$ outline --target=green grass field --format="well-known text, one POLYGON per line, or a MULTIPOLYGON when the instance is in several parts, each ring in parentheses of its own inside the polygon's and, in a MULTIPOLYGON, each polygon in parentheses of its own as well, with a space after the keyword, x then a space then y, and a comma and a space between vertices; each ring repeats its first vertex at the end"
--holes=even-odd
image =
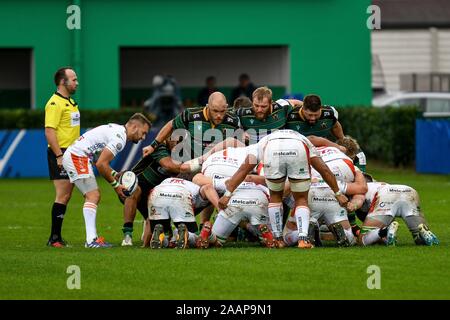
MULTIPOLYGON (((410 185, 419 191, 423 210, 431 228, 442 242, 439 246, 426 247, 415 246, 405 224, 400 222, 398 247, 342 248, 328 247, 304 251, 294 248, 279 250, 270 250, 258 247, 230 245, 222 249, 198 250, 152 250, 140 248, 135 239, 136 246, 131 248, 119 247, 122 237, 122 208, 112 189, 101 180, 102 200, 99 208, 97 222, 99 234, 115 244, 115 248, 99 250, 83 248, 85 233, 82 212, 82 198, 76 190, 70 203, 63 227, 63 235, 73 247, 62 249, 49 248, 45 246, 50 226, 50 209, 53 199, 53 186, 47 179, 0 180, 1 247, 0 252, 0 299, 361 299, 450 299, 449 249, 450 233, 450 176, 419 175, 408 169, 393 169, 377 166, 371 170, 377 180, 410 185), (66 271, 69 265, 78 265, 81 271, 81 290, 69 290, 65 284, 69 276, 66 271), (381 270, 381 289, 369 290, 366 283, 369 276, 366 268, 371 265, 378 265, 381 270)), ((139 214, 135 226, 135 238, 139 238, 141 229, 139 214)))

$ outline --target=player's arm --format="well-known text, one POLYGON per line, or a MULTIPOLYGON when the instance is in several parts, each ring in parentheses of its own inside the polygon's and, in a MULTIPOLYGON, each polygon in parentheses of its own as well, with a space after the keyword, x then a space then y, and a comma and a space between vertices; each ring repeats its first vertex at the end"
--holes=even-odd
POLYGON ((200 193, 203 198, 204 199, 208 199, 213 206, 218 209, 219 209, 219 204, 218 206, 219 198, 219 197, 216 191, 211 183, 209 184, 203 185, 200 190, 200 193))
POLYGON ((340 185, 340 190, 347 195, 352 195, 363 194, 367 193, 368 189, 367 183, 365 179, 363 174, 358 170, 357 171, 356 169, 354 182, 348 183, 342 183, 342 185, 340 185))
POLYGON ((200 186, 206 185, 208 184, 212 184, 213 182, 211 178, 206 176, 202 173, 198 173, 193 177, 192 182, 200 186))
POLYGON ((303 101, 296 99, 287 99, 288 102, 294 107, 300 106, 300 108, 303 104, 303 101))
POLYGON ((107 148, 104 148, 101 153, 99 158, 95 164, 99 172, 110 184, 114 189, 119 196, 125 198, 123 191, 125 187, 117 182, 113 176, 115 172, 110 166, 110 162, 114 159, 115 155, 107 148))
POLYGON ((232 137, 230 137, 219 143, 217 144, 201 157, 204 162, 210 155, 214 153, 228 148, 229 147, 236 147, 234 148, 241 147, 245 147, 245 144, 237 139, 232 137))
MULTIPOLYGON (((166 157, 165 157, 159 160, 159 165, 160 163, 161 167, 168 171, 172 173, 177 174, 181 172, 181 165, 183 165, 179 162, 174 161, 170 156, 166 157)), ((189 171, 184 171, 187 172, 191 172, 189 171)))
POLYGON ((348 212, 347 213, 348 220, 351 226, 352 231, 354 235, 358 237, 360 233, 360 228, 357 223, 356 220, 356 215, 355 211, 362 207, 364 203, 365 197, 365 195, 361 194, 357 194, 359 195, 354 195, 351 200, 347 204, 346 208, 348 212))
POLYGON ((252 154, 248 154, 244 162, 237 171, 230 179, 225 182, 227 191, 223 197, 219 201, 219 208, 224 209, 226 208, 232 193, 245 179, 248 174, 256 167, 257 163, 257 158, 252 154))
POLYGON ((310 140, 313 145, 317 147, 324 147, 322 146, 329 147, 334 147, 338 149, 344 153, 347 151, 345 147, 339 145, 325 138, 312 135, 306 137, 310 140))
POLYGON ((266 185, 265 176, 255 175, 251 174, 253 175, 247 175, 245 179, 246 182, 252 182, 256 184, 266 185))
POLYGON ((63 152, 62 152, 58 142, 55 128, 50 127, 46 127, 45 130, 45 135, 48 143, 51 149, 56 156, 58 166, 61 167, 62 165, 62 158, 63 152))
POLYGON ((333 126, 331 130, 332 134, 338 139, 343 139, 344 137, 343 129, 339 121, 336 121, 336 122, 333 126))
POLYGON ((348 202, 346 207, 349 212, 353 212, 361 208, 364 203, 365 199, 365 195, 363 194, 355 194, 357 195, 353 195, 350 201, 348 202))
POLYGON ((59 106, 54 103, 47 103, 45 110, 45 136, 50 147, 53 152, 57 158, 57 162, 58 166, 62 167, 62 152, 59 143, 57 139, 56 130, 60 122, 62 114, 62 110, 59 106))
POLYGON ((201 156, 185 162, 181 166, 181 172, 191 172, 193 173, 201 171, 201 166, 206 159, 211 155, 216 152, 220 151, 229 147, 245 147, 245 144, 235 138, 230 137, 217 144, 208 151, 208 152, 201 156))
POLYGON ((347 197, 340 191, 335 177, 334 175, 328 167, 320 157, 316 156, 311 158, 310 161, 311 166, 317 171, 319 172, 319 173, 335 194, 336 198, 341 206, 345 206, 348 201, 347 197))
POLYGON ((143 148, 143 156, 145 157, 151 154, 158 146, 159 145, 169 137, 173 130, 173 120, 171 120, 163 126, 151 144, 143 148))

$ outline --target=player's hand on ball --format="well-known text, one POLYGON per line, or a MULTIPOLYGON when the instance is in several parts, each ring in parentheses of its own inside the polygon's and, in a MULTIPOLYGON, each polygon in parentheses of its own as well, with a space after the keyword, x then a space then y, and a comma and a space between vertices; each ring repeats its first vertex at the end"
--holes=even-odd
POLYGON ((153 147, 149 145, 150 146, 147 146, 142 149, 143 151, 143 157, 145 157, 151 154, 152 152, 153 154, 154 149, 153 147))
POLYGON ((125 199, 126 197, 125 193, 124 195, 124 189, 126 192, 127 188, 126 187, 120 184, 119 186, 118 186, 114 189, 118 195, 121 199, 125 199))
POLYGON ((218 207, 219 205, 219 209, 223 210, 227 208, 228 203, 231 197, 226 196, 222 196, 219 200, 218 207))
POLYGON ((117 173, 114 177, 114 178, 116 181, 120 181, 120 177, 122 176, 125 171, 121 171, 117 173))

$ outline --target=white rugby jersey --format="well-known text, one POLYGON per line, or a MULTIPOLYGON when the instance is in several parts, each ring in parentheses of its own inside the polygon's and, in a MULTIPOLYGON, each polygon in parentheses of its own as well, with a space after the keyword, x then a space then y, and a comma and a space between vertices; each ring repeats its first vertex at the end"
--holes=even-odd
POLYGON ((368 183, 367 184, 368 188, 368 192, 365 195, 365 200, 371 202, 374 198, 375 195, 381 187, 386 185, 386 183, 378 182, 370 182, 368 183))
POLYGON ((317 151, 321 157, 324 162, 327 162, 340 159, 344 159, 348 160, 352 163, 352 159, 346 155, 341 151, 337 148, 333 147, 316 147, 317 151))
POLYGON ((174 178, 168 178, 164 180, 155 188, 157 192, 164 192, 168 194, 172 194, 175 197, 180 194, 180 192, 186 191, 190 193, 192 197, 192 203, 195 208, 200 208, 204 207, 209 204, 208 200, 201 197, 200 191, 200 187, 192 182, 184 179, 174 178))
MULTIPOLYGON (((236 189, 233 193, 234 193, 240 190, 253 190, 262 191, 266 196, 266 197, 270 198, 270 193, 269 189, 265 186, 260 184, 256 184, 252 182, 242 182, 236 189)), ((220 180, 214 180, 214 187, 219 196, 222 196, 226 191, 226 187, 225 183, 227 179, 222 179, 220 180)))
MULTIPOLYGON (((333 173, 338 181, 349 182, 353 182, 355 177, 356 171, 358 168, 353 165, 353 161, 346 155, 338 149, 334 147, 316 147, 317 151, 322 159, 333 173)), ((311 172, 313 178, 323 179, 317 171, 312 168, 311 172)))
MULTIPOLYGON (((264 150, 269 141, 280 139, 287 139, 296 140, 300 143, 303 143, 308 149, 310 158, 317 157, 318 155, 317 151, 313 144, 303 135, 295 131, 287 129, 282 129, 284 130, 279 130, 266 136, 257 143, 250 146, 246 147, 248 154, 252 154, 256 157, 258 162, 263 160, 264 150)), ((282 151, 280 149, 280 156, 283 156, 282 151)), ((289 153, 289 150, 285 151, 289 153)))
POLYGON ((221 179, 233 176, 245 160, 247 155, 246 148, 235 148, 229 147, 229 148, 216 152, 209 156, 206 160, 202 165, 202 172, 204 175, 213 179, 221 179))
POLYGON ((115 157, 119 152, 123 150, 126 144, 126 131, 125 126, 111 123, 111 124, 99 126, 88 131, 79 137, 67 150, 72 154, 83 157, 88 157, 92 162, 96 162, 104 148, 106 148, 112 152, 115 157))

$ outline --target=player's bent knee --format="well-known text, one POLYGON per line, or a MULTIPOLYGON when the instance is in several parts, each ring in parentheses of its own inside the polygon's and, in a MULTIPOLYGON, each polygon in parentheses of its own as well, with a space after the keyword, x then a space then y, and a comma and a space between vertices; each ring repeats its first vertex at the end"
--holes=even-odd
POLYGON ((290 188, 292 192, 305 192, 309 190, 311 182, 309 181, 311 180, 289 180, 290 184, 290 188))
POLYGON ((98 189, 90 191, 85 194, 85 199, 88 203, 89 202, 97 204, 99 203, 101 198, 100 191, 98 189))
POLYGON ((95 177, 91 177, 75 180, 74 183, 75 185, 80 191, 83 195, 87 195, 86 194, 96 190, 98 191, 98 186, 95 177))

